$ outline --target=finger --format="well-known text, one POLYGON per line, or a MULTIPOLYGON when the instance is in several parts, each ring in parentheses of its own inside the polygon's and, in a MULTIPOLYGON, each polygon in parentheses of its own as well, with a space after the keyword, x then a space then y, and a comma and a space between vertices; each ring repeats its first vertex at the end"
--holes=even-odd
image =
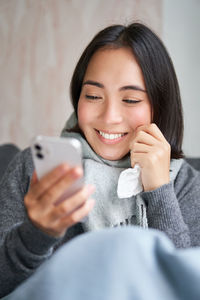
POLYGON ((69 198, 64 201, 62 201, 59 205, 55 206, 55 208, 56 209, 52 210, 52 217, 51 215, 52 220, 55 219, 61 218, 65 216, 70 214, 81 206, 86 202, 93 192, 94 192, 95 188, 93 185, 88 185, 86 186, 85 186, 78 192, 73 196, 69 198))
POLYGON ((133 169, 135 165, 136 164, 140 164, 138 165, 142 168, 143 167, 144 153, 133 153, 131 150, 131 165, 133 169))
POLYGON ((94 199, 89 199, 81 206, 76 210, 69 215, 66 216, 59 220, 56 225, 57 229, 57 231, 62 232, 62 236, 65 233, 66 229, 79 222, 85 217, 89 214, 93 207, 94 207, 95 201, 94 199))
POLYGON ((149 151, 151 152, 143 153, 132 153, 131 151, 131 166, 134 167, 137 162, 139 164, 141 168, 150 169, 158 165, 160 161, 160 155, 159 155, 154 151, 155 152, 149 151))
POLYGON ((144 125, 137 127, 135 135, 136 133, 136 136, 139 131, 143 131, 149 134, 155 138, 156 139, 160 141, 164 141, 166 140, 164 136, 158 127, 155 123, 151 123, 151 124, 144 125))
POLYGON ((148 133, 142 130, 140 130, 140 132, 139 130, 135 136, 135 138, 131 141, 130 145, 130 149, 134 148, 134 144, 137 143, 145 144, 151 146, 152 146, 158 143, 158 139, 157 141, 155 137, 154 137, 148 133))
POLYGON ((49 204, 55 204, 55 202, 62 196, 63 198, 63 195, 72 184, 83 175, 83 172, 81 168, 79 167, 75 167, 77 168, 73 168, 68 171, 65 176, 64 176, 52 186, 42 194, 39 198, 40 202, 41 200, 45 206, 49 204))
POLYGON ((55 168, 47 174, 42 177, 38 182, 38 183, 33 186, 32 187, 30 190, 30 194, 34 196, 34 198, 38 198, 39 197, 54 184, 68 172, 70 168, 69 167, 67 164, 62 164, 55 168))
POLYGON ((132 146, 131 149, 132 154, 135 155, 132 153, 147 153, 151 151, 152 150, 152 146, 151 146, 144 144, 135 142, 132 146))
POLYGON ((37 177, 37 176, 35 169, 32 175, 32 177, 30 183, 30 187, 31 187, 35 184, 36 184, 38 180, 37 177))

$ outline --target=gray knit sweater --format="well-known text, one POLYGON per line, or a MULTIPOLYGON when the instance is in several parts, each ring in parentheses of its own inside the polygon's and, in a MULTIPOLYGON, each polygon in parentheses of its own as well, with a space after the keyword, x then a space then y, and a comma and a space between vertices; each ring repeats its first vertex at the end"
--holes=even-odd
MULTIPOLYGON (((23 201, 24 197, 28 190, 31 176, 33 171, 33 164, 31 156, 30 149, 27 149, 18 154, 10 164, 0 186, 0 297, 4 296, 12 291, 16 286, 27 278, 47 259, 51 256, 54 250, 62 244, 79 234, 84 232, 83 225, 79 223, 67 230, 65 237, 61 239, 54 238, 47 235, 32 225, 27 216, 23 201)), ((158 229, 165 232, 178 248, 183 248, 193 246, 200 246, 200 173, 184 162, 174 182, 171 182, 151 192, 143 192, 142 196, 146 203, 147 207, 147 215, 149 227, 158 229)))

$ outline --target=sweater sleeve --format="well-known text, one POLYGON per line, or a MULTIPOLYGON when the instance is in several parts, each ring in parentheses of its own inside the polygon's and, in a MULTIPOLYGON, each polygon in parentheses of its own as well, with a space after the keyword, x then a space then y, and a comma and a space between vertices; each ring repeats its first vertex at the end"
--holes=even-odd
POLYGON ((0 290, 0 298, 11 292, 14 288, 32 274, 38 266, 48 258, 51 254, 54 246, 58 241, 58 239, 47 235, 35 227, 27 217, 24 205, 24 196, 28 189, 33 170, 33 165, 29 149, 17 154, 10 164, 0 184, 0 281, 1 285, 0 290))
POLYGON ((177 198, 174 191, 173 181, 168 184, 164 185, 157 189, 150 192, 143 192, 143 198, 147 203, 147 215, 149 227, 160 230, 166 233, 168 237, 172 240, 177 248, 185 248, 190 246, 190 236, 188 227, 185 223, 181 212, 177 198))
POLYGON ((192 246, 200 246, 200 172, 191 167, 187 162, 184 162, 177 175, 176 179, 168 184, 164 185, 153 191, 143 193, 143 198, 147 204, 147 215, 150 228, 151 227, 165 232, 178 248, 184 248, 192 246))

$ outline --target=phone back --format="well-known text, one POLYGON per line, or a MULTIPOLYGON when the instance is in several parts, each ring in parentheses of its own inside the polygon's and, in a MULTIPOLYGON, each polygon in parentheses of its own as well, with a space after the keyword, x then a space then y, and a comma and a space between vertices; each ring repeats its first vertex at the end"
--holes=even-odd
POLYGON ((82 165, 81 150, 81 144, 77 139, 71 138, 50 137, 44 136, 37 136, 33 141, 31 147, 32 154, 34 163, 36 169, 37 175, 39 179, 60 164, 64 163, 68 163, 70 167, 80 166, 82 165))
MULTIPOLYGON (((38 179, 40 179, 46 174, 62 163, 67 163, 71 167, 82 166, 82 158, 81 143, 77 139, 73 138, 50 137, 44 136, 38 136, 31 142, 31 147, 32 155, 37 175, 38 179)), ((56 202, 59 202, 74 194, 76 192, 83 186, 83 178, 79 178, 81 179, 76 180, 72 186, 68 188, 63 196, 56 202)))

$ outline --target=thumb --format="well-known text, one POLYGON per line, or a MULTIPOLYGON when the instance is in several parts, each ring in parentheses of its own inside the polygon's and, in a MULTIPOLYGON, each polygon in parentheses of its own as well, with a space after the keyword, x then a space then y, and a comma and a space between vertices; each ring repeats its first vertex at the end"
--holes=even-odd
POLYGON ((33 172, 30 184, 31 187, 38 182, 38 180, 37 175, 35 169, 34 172, 33 172))
POLYGON ((131 167, 134 168, 136 163, 134 160, 134 153, 131 149, 130 152, 130 157, 131 163, 131 167))

